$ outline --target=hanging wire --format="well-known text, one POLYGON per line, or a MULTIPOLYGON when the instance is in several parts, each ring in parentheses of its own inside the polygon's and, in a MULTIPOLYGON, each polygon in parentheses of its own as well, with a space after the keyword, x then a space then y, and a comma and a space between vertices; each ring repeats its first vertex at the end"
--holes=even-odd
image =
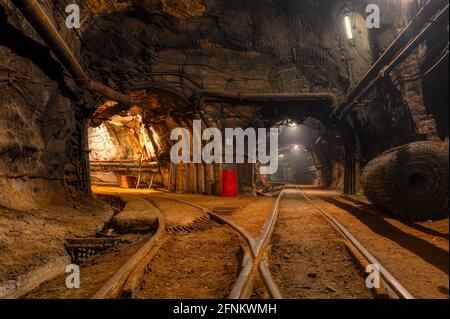
POLYGON ((393 78, 393 80, 394 84, 398 84, 402 82, 409 82, 419 80, 433 72, 436 68, 440 66, 443 61, 447 58, 448 58, 449 50, 449 46, 447 43, 447 45, 441 52, 431 65, 428 65, 425 71, 415 74, 400 74, 393 78))

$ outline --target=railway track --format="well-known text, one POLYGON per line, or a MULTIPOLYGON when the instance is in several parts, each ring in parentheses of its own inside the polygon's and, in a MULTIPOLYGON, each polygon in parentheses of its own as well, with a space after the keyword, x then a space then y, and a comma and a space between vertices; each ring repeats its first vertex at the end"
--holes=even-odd
POLYGON ((354 237, 349 230, 348 230, 335 218, 324 209, 318 205, 302 190, 300 186, 294 187, 301 192, 301 196, 323 216, 349 243, 360 255, 365 261, 365 263, 376 267, 381 277, 382 285, 390 298, 399 299, 414 299, 413 295, 381 264, 381 262, 376 259, 363 244, 354 237))
MULTIPOLYGON (((171 200, 197 208, 208 214, 212 220, 229 226, 233 229, 243 238, 247 245, 243 247, 244 253, 243 261, 241 267, 241 271, 235 283, 231 292, 228 297, 230 299, 246 299, 250 297, 252 290, 252 284, 258 269, 261 271, 262 277, 270 297, 276 299, 281 299, 282 297, 268 269, 265 251, 277 218, 276 214, 277 210, 274 210, 275 214, 271 214, 270 220, 266 223, 262 236, 256 241, 243 227, 208 209, 195 204, 178 199, 170 198, 171 200)), ((277 203, 280 201, 277 198, 277 203)))
MULTIPOLYGON (((209 228, 206 218, 202 217, 191 226, 175 227, 166 226, 163 215, 160 213, 158 218, 159 222, 158 228, 154 235, 140 248, 138 252, 134 255, 90 298, 95 299, 133 298, 146 267, 151 261, 161 247, 168 239, 171 235, 185 232, 196 231, 201 231, 209 228)), ((255 246, 254 240, 243 228, 220 215, 200 206, 184 201, 166 196, 162 197, 154 196, 153 199, 162 199, 176 202, 194 207, 207 214, 212 221, 220 224, 224 224, 229 226, 239 234, 247 243, 249 247, 255 246)), ((253 253, 249 253, 248 249, 244 248, 245 255, 244 260, 253 260, 253 253)))
MULTIPOLYGON (((161 198, 197 208, 208 215, 210 219, 218 223, 228 225, 246 242, 242 247, 244 254, 242 259, 241 270, 228 297, 230 299, 249 299, 252 295, 255 281, 257 277, 261 278, 266 292, 265 297, 275 299, 280 299, 284 297, 276 283, 272 274, 269 261, 271 237, 277 224, 282 200, 288 190, 297 191, 301 197, 337 230, 358 255, 359 259, 364 258, 367 264, 376 265, 379 270, 384 287, 391 298, 410 299, 414 298, 386 268, 343 226, 331 215, 318 205, 298 186, 289 185, 282 189, 274 204, 272 211, 259 238, 255 239, 240 225, 202 206, 169 196, 162 196, 161 198)), ((161 215, 158 229, 154 236, 100 289, 92 298, 110 298, 133 297, 133 293, 146 267, 168 236, 165 225, 163 216, 161 215)))
POLYGON ((158 217, 158 227, 155 233, 128 261, 90 298, 93 299, 114 299, 122 297, 131 297, 139 282, 145 268, 155 255, 163 243, 167 240, 165 220, 163 215, 159 212, 158 217))

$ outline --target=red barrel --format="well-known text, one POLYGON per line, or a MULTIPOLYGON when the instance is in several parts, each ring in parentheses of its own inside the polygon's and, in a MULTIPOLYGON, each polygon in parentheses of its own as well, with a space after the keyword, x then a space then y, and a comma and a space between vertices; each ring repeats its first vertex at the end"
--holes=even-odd
POLYGON ((235 170, 224 170, 222 173, 222 196, 227 197, 236 197, 238 194, 238 178, 237 171, 235 170))

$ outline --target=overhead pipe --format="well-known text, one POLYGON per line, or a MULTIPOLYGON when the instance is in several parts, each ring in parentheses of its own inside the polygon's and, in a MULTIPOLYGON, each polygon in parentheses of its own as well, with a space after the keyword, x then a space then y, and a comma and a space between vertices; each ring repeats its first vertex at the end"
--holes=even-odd
POLYGON ((252 94, 233 93, 204 90, 199 90, 192 98, 195 102, 200 103, 200 102, 213 103, 226 102, 244 104, 266 104, 269 102, 287 103, 292 102, 321 102, 334 105, 338 102, 334 94, 330 93, 274 93, 252 94))
POLYGON ((366 92, 378 82, 381 78, 390 73, 399 65, 424 41, 431 30, 433 28, 434 24, 443 22, 448 16, 449 5, 447 3, 446 7, 439 12, 432 21, 430 21, 418 35, 412 39, 409 43, 394 59, 394 60, 384 67, 371 83, 361 92, 360 96, 366 92))
POLYGON ((54 53, 63 65, 70 73, 73 77, 76 84, 82 88, 94 93, 102 95, 121 104, 128 106, 133 106, 133 100, 131 95, 121 93, 99 82, 93 81, 85 71, 69 47, 59 33, 52 21, 37 0, 18 0, 12 2, 28 21, 42 39, 54 53))
POLYGON ((448 2, 448 0, 429 0, 411 21, 403 30, 385 51, 373 65, 348 95, 346 101, 335 111, 338 115, 342 113, 347 106, 353 103, 364 93, 373 85, 375 79, 381 74, 382 74, 384 69, 410 42, 432 19, 448 2))
POLYGON ((91 167, 105 167, 126 168, 134 168, 138 169, 151 168, 157 168, 159 163, 155 162, 136 163, 130 162, 116 162, 112 161, 110 162, 92 162, 90 163, 91 167))
POLYGON ((434 24, 443 22, 446 19, 448 19, 449 5, 447 4, 444 9, 441 10, 436 16, 433 21, 430 21, 426 27, 413 39, 407 47, 403 49, 391 63, 385 67, 377 78, 377 79, 386 74, 388 74, 391 72, 403 61, 418 47, 418 45, 424 41, 431 30, 433 28, 434 24))
POLYGON ((91 123, 89 124, 93 127, 96 127, 101 125, 103 121, 107 120, 114 116, 115 115, 120 113, 123 111, 127 110, 130 106, 120 103, 118 104, 108 108, 102 112, 98 114, 94 114, 91 119, 91 123))
MULTIPOLYGON (((134 104, 131 95, 121 93, 101 83, 91 80, 89 76, 84 70, 75 56, 63 39, 42 7, 37 0, 19 0, 13 2, 18 9, 25 17, 44 41, 55 54, 64 66, 72 75, 77 85, 92 92, 100 94, 125 106, 131 106, 134 104)), ((203 90, 198 90, 194 98, 210 102, 214 102, 225 101, 243 103, 254 103, 258 104, 270 101, 277 102, 322 101, 332 104, 336 104, 336 99, 334 95, 330 93, 282 94, 238 94, 219 92, 211 92, 203 90)))
POLYGON ((113 163, 124 164, 137 164, 141 163, 154 164, 154 162, 150 161, 145 161, 130 159, 132 160, 90 160, 90 163, 99 163, 99 164, 103 163, 107 163, 111 164, 113 163))

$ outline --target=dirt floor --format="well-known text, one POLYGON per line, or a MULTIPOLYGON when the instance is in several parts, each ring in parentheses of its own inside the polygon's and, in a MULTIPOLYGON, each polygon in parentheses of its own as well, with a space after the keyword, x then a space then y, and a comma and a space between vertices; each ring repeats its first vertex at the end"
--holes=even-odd
POLYGON ((152 261, 147 267, 136 296, 138 298, 183 299, 202 298, 226 298, 231 291, 233 285, 239 273, 240 261, 240 240, 236 233, 227 226, 218 226, 203 232, 183 235, 173 235, 161 249, 152 261))
POLYGON ((219 208, 218 214, 226 218, 226 219, 239 225, 253 237, 256 239, 261 235, 261 232, 270 215, 276 199, 267 197, 259 198, 247 197, 225 198, 210 196, 182 195, 174 195, 170 194, 165 196, 183 200, 214 211, 219 208), (229 213, 224 214, 220 212, 227 208, 234 209, 229 213))
POLYGON ((186 205, 181 204, 172 200, 164 198, 163 196, 159 197, 153 196, 148 196, 144 198, 154 205, 160 210, 164 217, 166 226, 168 227, 172 227, 184 225, 188 225, 192 223, 202 217, 208 215, 202 211, 197 208, 186 205))
MULTIPOLYGON (((98 290, 141 246, 145 239, 142 235, 128 235, 128 241, 103 254, 95 256, 81 266, 81 289, 70 290, 65 287, 65 267, 70 261, 63 247, 63 239, 74 235, 83 237, 95 234, 112 217, 112 211, 100 203, 93 206, 63 207, 55 210, 23 212, 0 208, 0 293, 11 292, 17 286, 31 288, 44 281, 42 285, 31 292, 24 298, 88 298, 98 290), (34 276, 22 276, 28 273, 34 276)), ((448 220, 418 223, 399 220, 376 210, 363 196, 342 196, 336 192, 307 188, 306 192, 313 200, 336 218, 417 298, 448 298, 448 220)), ((285 296, 289 298, 372 298, 371 294, 364 286, 363 275, 344 248, 343 241, 331 226, 299 196, 292 194, 282 201, 279 220, 272 239, 271 265, 273 274, 285 296)), ((230 227, 211 222, 209 229, 188 233, 168 234, 169 238, 149 265, 137 294, 137 298, 223 298, 227 296, 239 272, 242 240, 230 227)), ((143 190, 95 187, 96 194, 119 196, 125 200, 139 197, 150 201, 161 210, 171 225, 186 225, 207 215, 196 208, 169 200, 174 197, 212 210, 227 208, 232 209, 223 216, 242 226, 256 239, 260 234, 273 208, 275 198, 255 197, 224 198, 213 196, 170 194, 153 190, 143 190)), ((253 296, 262 297, 263 291, 253 296)))
POLYGON ((360 267, 355 264, 353 258, 348 252, 343 238, 310 203, 305 200, 299 191, 293 190, 287 190, 281 201, 278 220, 271 242, 272 248, 270 254, 271 271, 284 297, 291 299, 335 299, 351 298, 364 299, 373 298, 372 292, 366 288, 364 274, 360 267))
MULTIPOLYGON (((239 273, 241 253, 240 245, 241 241, 236 232, 227 226, 221 225, 211 221, 210 228, 204 231, 185 234, 168 234, 168 239, 161 248, 146 270, 141 286, 135 297, 140 298, 225 298, 229 293, 239 273), (168 270, 167 265, 173 265, 168 270)), ((80 266, 81 276, 81 289, 66 289, 65 280, 68 274, 62 274, 45 282, 37 288, 27 294, 22 298, 89 298, 142 246, 143 240, 133 244, 123 244, 102 254, 93 257, 80 266)), ((144 198, 153 204, 161 210, 169 225, 186 225, 200 217, 205 216, 204 212, 196 208, 170 200, 170 196, 193 202, 193 197, 203 198, 201 205, 213 208, 217 206, 224 207, 224 198, 214 197, 167 194, 163 192, 134 190, 115 188, 101 188, 96 190, 98 194, 120 196, 124 201, 131 200, 137 197, 144 198)), ((236 208, 244 207, 254 200, 243 197, 238 199, 229 199, 229 203, 236 208)))
POLYGON ((0 298, 15 297, 23 292, 35 287, 43 281, 63 272, 70 260, 64 248, 64 239, 72 237, 84 237, 94 235, 103 228, 113 215, 113 210, 102 203, 92 201, 88 203, 80 203, 73 205, 56 206, 51 208, 21 211, 0 207, 0 298))
POLYGON ((313 201, 325 209, 341 222, 416 298, 449 298, 449 244, 448 240, 449 232, 449 218, 440 221, 412 222, 398 219, 377 210, 362 196, 342 196, 335 192, 322 190, 306 189, 305 191, 313 201))
MULTIPOLYGON (((234 230, 228 227, 212 223, 212 228, 202 232, 193 232, 189 234, 171 235, 169 241, 165 243, 148 267, 140 289, 135 295, 139 298, 226 298, 230 292, 239 272, 241 254, 240 245, 242 241, 234 230), (168 270, 167 265, 172 265, 168 270)), ((173 198, 193 203, 211 210, 227 208, 231 208, 233 213, 223 216, 241 225, 257 238, 270 213, 274 202, 272 198, 256 198, 248 197, 226 198, 211 196, 177 194, 145 190, 140 194, 139 190, 130 190, 126 189, 101 187, 95 186, 94 191, 103 194, 113 194, 125 199, 129 196, 139 195, 151 202, 160 209, 165 218, 168 225, 185 225, 206 213, 194 207, 171 200, 173 198)))
MULTIPOLYGON (((448 219, 441 221, 433 222, 413 223, 396 219, 379 212, 362 196, 342 197, 338 192, 313 189, 305 189, 314 199, 342 222, 378 259, 418 298, 448 298, 448 219)), ((219 207, 241 207, 241 209, 226 217, 247 229, 251 235, 257 238, 271 211, 274 202, 274 198, 253 198, 239 197, 234 199, 211 196, 172 194, 163 194, 163 195, 182 199, 212 209, 219 207)))
MULTIPOLYGON (((449 261, 448 246, 448 219, 431 222, 410 222, 397 219, 378 211, 362 196, 342 196, 337 192, 312 188, 305 191, 310 195, 316 195, 312 198, 346 226, 406 287, 416 298, 448 298, 448 265, 449 261)), ((257 239, 271 211, 274 202, 274 198, 242 198, 232 199, 210 196, 169 194, 211 209, 215 207, 233 207, 243 203, 244 205, 241 209, 226 217, 230 220, 242 225, 253 236, 257 239)))
POLYGON ((253 238, 258 239, 261 235, 262 231, 270 216, 274 205, 277 198, 272 198, 262 197, 264 198, 253 199, 251 203, 247 205, 240 210, 230 216, 226 216, 228 220, 242 226, 253 238))
POLYGON ((142 236, 136 235, 132 237, 128 236, 131 243, 122 243, 105 253, 91 257, 88 261, 80 265, 80 289, 68 289, 65 283, 68 273, 64 273, 51 279, 46 281, 37 288, 26 294, 21 298, 28 299, 84 299, 91 298, 128 260, 133 255, 141 248, 148 236, 142 236))

